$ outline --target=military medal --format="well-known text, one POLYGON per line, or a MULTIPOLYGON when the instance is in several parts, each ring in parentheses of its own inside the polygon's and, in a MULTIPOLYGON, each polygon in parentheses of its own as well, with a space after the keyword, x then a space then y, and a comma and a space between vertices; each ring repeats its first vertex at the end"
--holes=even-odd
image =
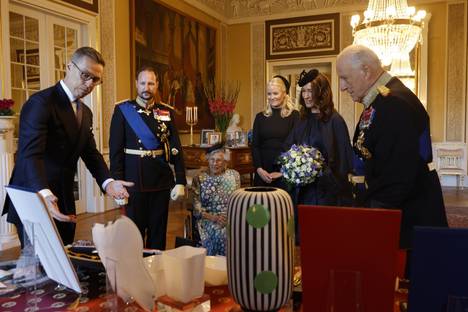
POLYGON ((372 155, 370 151, 364 146, 365 138, 365 133, 372 123, 375 116, 375 109, 371 106, 368 107, 368 108, 364 110, 361 116, 359 123, 359 134, 354 146, 365 159, 371 159, 372 155))
POLYGON ((161 121, 171 121, 170 114, 171 113, 167 110, 166 110, 158 109, 158 108, 153 110, 154 118, 161 121))
POLYGON ((372 123, 373 120, 375 115, 375 109, 371 106, 365 110, 362 114, 359 124, 359 129, 362 130, 369 128, 372 123))
POLYGON ((144 110, 140 108, 137 112, 139 113, 143 113, 147 115, 148 117, 151 113, 151 112, 147 110, 144 110))

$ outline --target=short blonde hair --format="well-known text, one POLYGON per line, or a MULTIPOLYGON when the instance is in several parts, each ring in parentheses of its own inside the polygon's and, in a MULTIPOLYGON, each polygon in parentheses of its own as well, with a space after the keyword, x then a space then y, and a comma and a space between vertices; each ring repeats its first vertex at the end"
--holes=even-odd
MULTIPOLYGON (((285 93, 285 97, 282 104, 281 111, 280 113, 283 118, 288 116, 296 109, 296 105, 293 102, 291 98, 286 92, 286 87, 284 83, 281 78, 274 77, 268 82, 267 87, 272 86, 274 85, 279 87, 281 91, 285 93)), ((272 115, 272 109, 267 99, 265 110, 263 112, 264 116, 268 117, 272 115)))

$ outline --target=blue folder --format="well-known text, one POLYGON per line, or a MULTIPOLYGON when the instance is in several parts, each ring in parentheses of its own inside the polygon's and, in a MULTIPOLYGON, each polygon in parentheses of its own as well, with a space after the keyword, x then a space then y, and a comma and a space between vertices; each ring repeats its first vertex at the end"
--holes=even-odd
POLYGON ((417 227, 414 233, 414 247, 411 260, 411 267, 410 284, 408 308, 408 312, 445 312, 447 307, 448 296, 464 297, 468 296, 468 228, 451 229, 445 228, 417 227))

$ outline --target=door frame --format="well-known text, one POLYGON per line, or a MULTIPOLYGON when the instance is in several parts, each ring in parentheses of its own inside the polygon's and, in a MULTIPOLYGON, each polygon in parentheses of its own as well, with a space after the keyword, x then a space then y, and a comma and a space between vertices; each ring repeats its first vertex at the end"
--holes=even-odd
MULTIPOLYGON (((48 16, 54 16, 80 24, 81 30, 81 44, 93 47, 99 49, 100 44, 99 31, 99 18, 98 14, 65 4, 60 4, 52 1, 42 0, 17 0, 3 1, 0 2, 0 9, 2 40, 0 44, 0 56, 4 59, 9 59, 9 16, 10 8, 20 8, 28 12, 33 12, 42 13, 48 16)), ((82 171, 80 170, 80 179, 83 183, 82 188, 82 198, 85 199, 86 212, 101 212, 105 211, 104 198, 99 186, 95 183, 94 179, 89 171, 85 170, 83 162, 80 159, 82 171)), ((99 131, 101 123, 101 108, 98 99, 102 99, 102 93, 100 85, 96 87, 92 94, 83 99, 93 113, 93 131, 95 135, 96 144, 99 150, 102 151, 102 132, 99 131)), ((11 89, 10 70, 9 66, 2 66, 3 70, 0 72, 2 83, 0 87, 4 97, 11 98, 11 89)), ((51 65, 46 63, 47 67, 41 68, 41 76, 49 78, 47 72, 51 65)), ((41 89, 46 87, 51 80, 47 79, 41 80, 41 89)))

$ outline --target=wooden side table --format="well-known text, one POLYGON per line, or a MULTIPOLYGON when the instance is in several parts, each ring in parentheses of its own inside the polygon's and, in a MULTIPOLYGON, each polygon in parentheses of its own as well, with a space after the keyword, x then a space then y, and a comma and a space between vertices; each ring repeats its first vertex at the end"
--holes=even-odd
MULTIPOLYGON (((226 149, 230 152, 230 158, 228 162, 228 167, 237 170, 241 174, 249 174, 251 185, 253 182, 253 174, 255 170, 253 166, 252 158, 251 149, 250 147, 234 147, 226 149)), ((210 147, 202 147, 198 145, 192 146, 183 146, 183 152, 185 165, 187 169, 196 169, 204 167, 208 167, 208 163, 205 157, 206 150, 210 147)))

